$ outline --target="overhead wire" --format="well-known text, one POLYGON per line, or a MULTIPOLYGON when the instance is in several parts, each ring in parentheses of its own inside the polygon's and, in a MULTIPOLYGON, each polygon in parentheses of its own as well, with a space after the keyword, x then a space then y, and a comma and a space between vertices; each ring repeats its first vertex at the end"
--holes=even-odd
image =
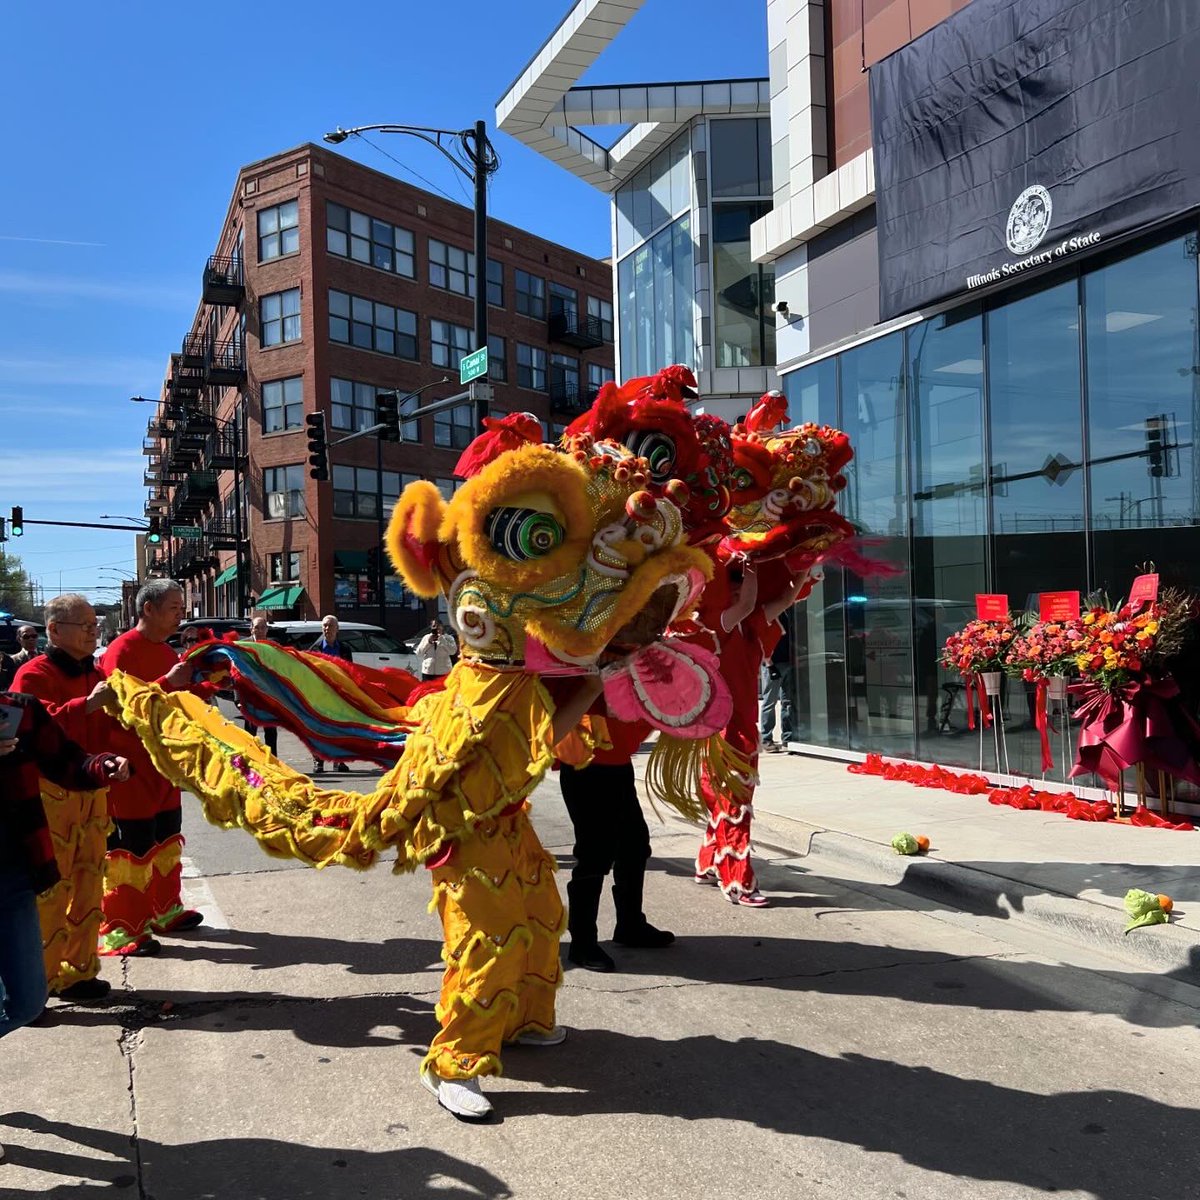
POLYGON ((363 141, 385 157, 395 163, 400 169, 422 181, 427 186, 453 203, 457 203, 457 200, 442 188, 400 160, 361 133, 356 135, 363 141))

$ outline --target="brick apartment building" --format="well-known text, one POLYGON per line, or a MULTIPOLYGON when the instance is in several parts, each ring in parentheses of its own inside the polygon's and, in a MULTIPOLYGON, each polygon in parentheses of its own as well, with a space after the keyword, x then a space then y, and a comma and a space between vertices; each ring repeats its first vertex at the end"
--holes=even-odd
MULTIPOLYGON (((472 211, 314 145, 304 145, 241 169, 214 254, 207 261, 197 313, 170 368, 144 442, 148 516, 160 518, 164 539, 150 568, 173 572, 185 585, 191 614, 229 616, 265 607, 278 619, 309 619, 334 611, 342 620, 378 622, 381 610, 372 565, 379 544, 375 437, 369 435, 330 450, 331 480, 317 483, 309 475, 305 414, 324 412, 330 443, 375 423, 376 392, 428 390, 404 409, 459 392, 458 361, 473 349, 472 211)), ((494 412, 531 411, 553 437, 614 373, 611 265, 498 221, 490 221, 486 278, 489 307, 489 370, 494 412)), ((428 477, 449 495, 457 456, 474 434, 472 407, 467 405, 403 422, 403 441, 383 444, 384 516, 408 481, 428 477)), ((386 582, 386 622, 390 632, 405 637, 427 620, 426 607, 390 576, 386 582)))

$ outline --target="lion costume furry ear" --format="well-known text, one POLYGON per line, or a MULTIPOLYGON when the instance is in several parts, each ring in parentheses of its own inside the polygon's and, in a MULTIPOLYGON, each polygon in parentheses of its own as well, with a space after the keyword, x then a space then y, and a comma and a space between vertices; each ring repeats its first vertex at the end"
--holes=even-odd
POLYGON ((410 591, 423 598, 432 598, 440 593, 440 579, 437 567, 440 553, 438 533, 446 508, 445 501, 436 486, 427 480, 419 480, 408 485, 398 500, 389 522, 386 537, 386 546, 389 557, 410 591))

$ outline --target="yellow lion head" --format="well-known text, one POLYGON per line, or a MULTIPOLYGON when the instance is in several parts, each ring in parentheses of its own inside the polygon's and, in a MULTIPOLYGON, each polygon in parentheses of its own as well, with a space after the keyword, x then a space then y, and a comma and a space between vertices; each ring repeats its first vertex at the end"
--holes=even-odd
POLYGON ((460 487, 448 503, 427 480, 407 486, 390 520, 387 541, 390 557, 411 591, 423 597, 444 594, 464 655, 497 663, 524 662, 527 638, 534 638, 561 661, 591 663, 612 643, 651 641, 694 598, 712 570, 704 553, 687 548, 679 509, 672 501, 645 490, 648 466, 621 444, 577 439, 565 450, 530 444, 500 454, 460 487))

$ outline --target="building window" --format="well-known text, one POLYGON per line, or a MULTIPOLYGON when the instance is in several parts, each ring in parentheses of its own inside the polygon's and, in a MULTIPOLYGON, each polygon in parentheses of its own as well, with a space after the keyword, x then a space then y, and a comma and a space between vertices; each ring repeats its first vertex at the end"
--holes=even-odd
POLYGON ((519 313, 538 319, 545 319, 546 314, 545 303, 545 280, 518 269, 515 273, 516 299, 516 308, 519 313))
POLYGON ((299 251, 298 200, 292 200, 259 211, 257 215, 258 235, 258 261, 263 262, 299 251))
POLYGON ((621 373, 623 378, 649 375, 660 369, 659 363, 679 363, 694 367, 694 287, 693 246, 690 229, 691 216, 687 214, 662 230, 650 240, 618 263, 618 282, 621 330, 621 373))
POLYGON ((576 322, 578 317, 578 296, 575 290, 553 281, 549 283, 550 306, 551 315, 561 315, 566 317, 572 324, 576 322))
POLYGON ((535 390, 546 391, 546 366, 547 358, 545 350, 518 342, 517 347, 517 382, 519 386, 535 390))
POLYGON ((580 380, 579 367, 579 359, 556 353, 550 356, 549 389, 552 396, 557 399, 572 400, 578 397, 580 380))
POLYGON ((605 365, 594 363, 587 363, 588 390, 593 396, 606 382, 614 381, 614 371, 605 365))
POLYGON ((764 197, 772 195, 771 131, 769 118, 710 119, 708 126, 709 136, 709 158, 713 199, 764 197))
POLYGON ((474 410, 472 405, 464 404, 434 414, 434 445, 456 449, 463 449, 469 444, 475 435, 474 410))
POLYGON ((429 256, 429 281, 432 286, 443 288, 464 295, 469 295, 473 290, 470 280, 473 270, 473 256, 466 251, 431 238, 428 242, 429 256))
POLYGON ((505 303, 504 292, 504 274, 503 265, 499 262, 489 259, 487 265, 487 301, 489 305, 503 308, 505 303))
MULTIPOLYGON (((714 205, 712 209, 714 290, 715 354, 717 367, 771 366, 775 361, 774 270, 751 261, 750 226, 771 209, 768 203, 756 203, 714 205)), ((657 236, 654 241, 655 253, 659 250, 657 236)), ((656 257, 655 270, 661 266, 656 257)))
POLYGON ((507 382, 506 342, 504 338, 496 335, 489 335, 488 342, 488 379, 494 382, 507 382))
POLYGON ((417 329, 417 314, 409 311, 331 289, 329 293, 330 340, 402 358, 416 360, 418 356, 417 329))
POLYGON ((332 254, 410 278, 415 278, 414 235, 409 231, 331 202, 327 206, 327 249, 332 254))
POLYGON ((611 302, 591 296, 587 296, 587 311, 589 318, 599 322, 601 335, 605 343, 612 343, 614 339, 613 307, 611 302))
POLYGON ((685 130, 616 192, 616 254, 622 257, 665 225, 669 224, 692 207, 689 134, 685 130))
POLYGON ((301 554, 297 551, 271 554, 269 562, 270 578, 270 583, 298 583, 300 579, 300 566, 301 554))
MULTIPOLYGON (((331 378, 331 427, 340 430, 356 431, 368 428, 376 423, 376 396, 378 392, 397 391, 401 397, 401 413, 407 408, 415 408, 419 402, 419 398, 405 396, 404 390, 339 378, 331 378)), ((407 442, 420 442, 420 418, 412 418, 401 422, 402 439, 407 442)))
POLYGON ((434 365, 449 368, 457 368, 463 356, 471 352, 472 332, 465 327, 438 320, 430 320, 431 338, 431 358, 434 365))
MULTIPOLYGON (((334 465, 331 474, 333 489, 333 512, 335 517, 350 519, 377 519, 379 511, 377 505, 377 472, 371 468, 334 465)), ((416 480, 419 476, 386 470, 381 474, 385 515, 395 503, 403 487, 416 480)))
POLYGON ((303 422, 303 377, 294 377, 262 384, 263 433, 271 433, 300 427, 303 422))
POLYGON ((283 292, 268 294, 261 297, 260 308, 261 345, 265 347, 298 341, 301 337, 300 288, 294 288, 283 292))
POLYGON ((263 486, 266 503, 265 514, 270 520, 304 516, 306 511, 305 506, 303 468, 301 464, 265 468, 263 474, 263 486))

